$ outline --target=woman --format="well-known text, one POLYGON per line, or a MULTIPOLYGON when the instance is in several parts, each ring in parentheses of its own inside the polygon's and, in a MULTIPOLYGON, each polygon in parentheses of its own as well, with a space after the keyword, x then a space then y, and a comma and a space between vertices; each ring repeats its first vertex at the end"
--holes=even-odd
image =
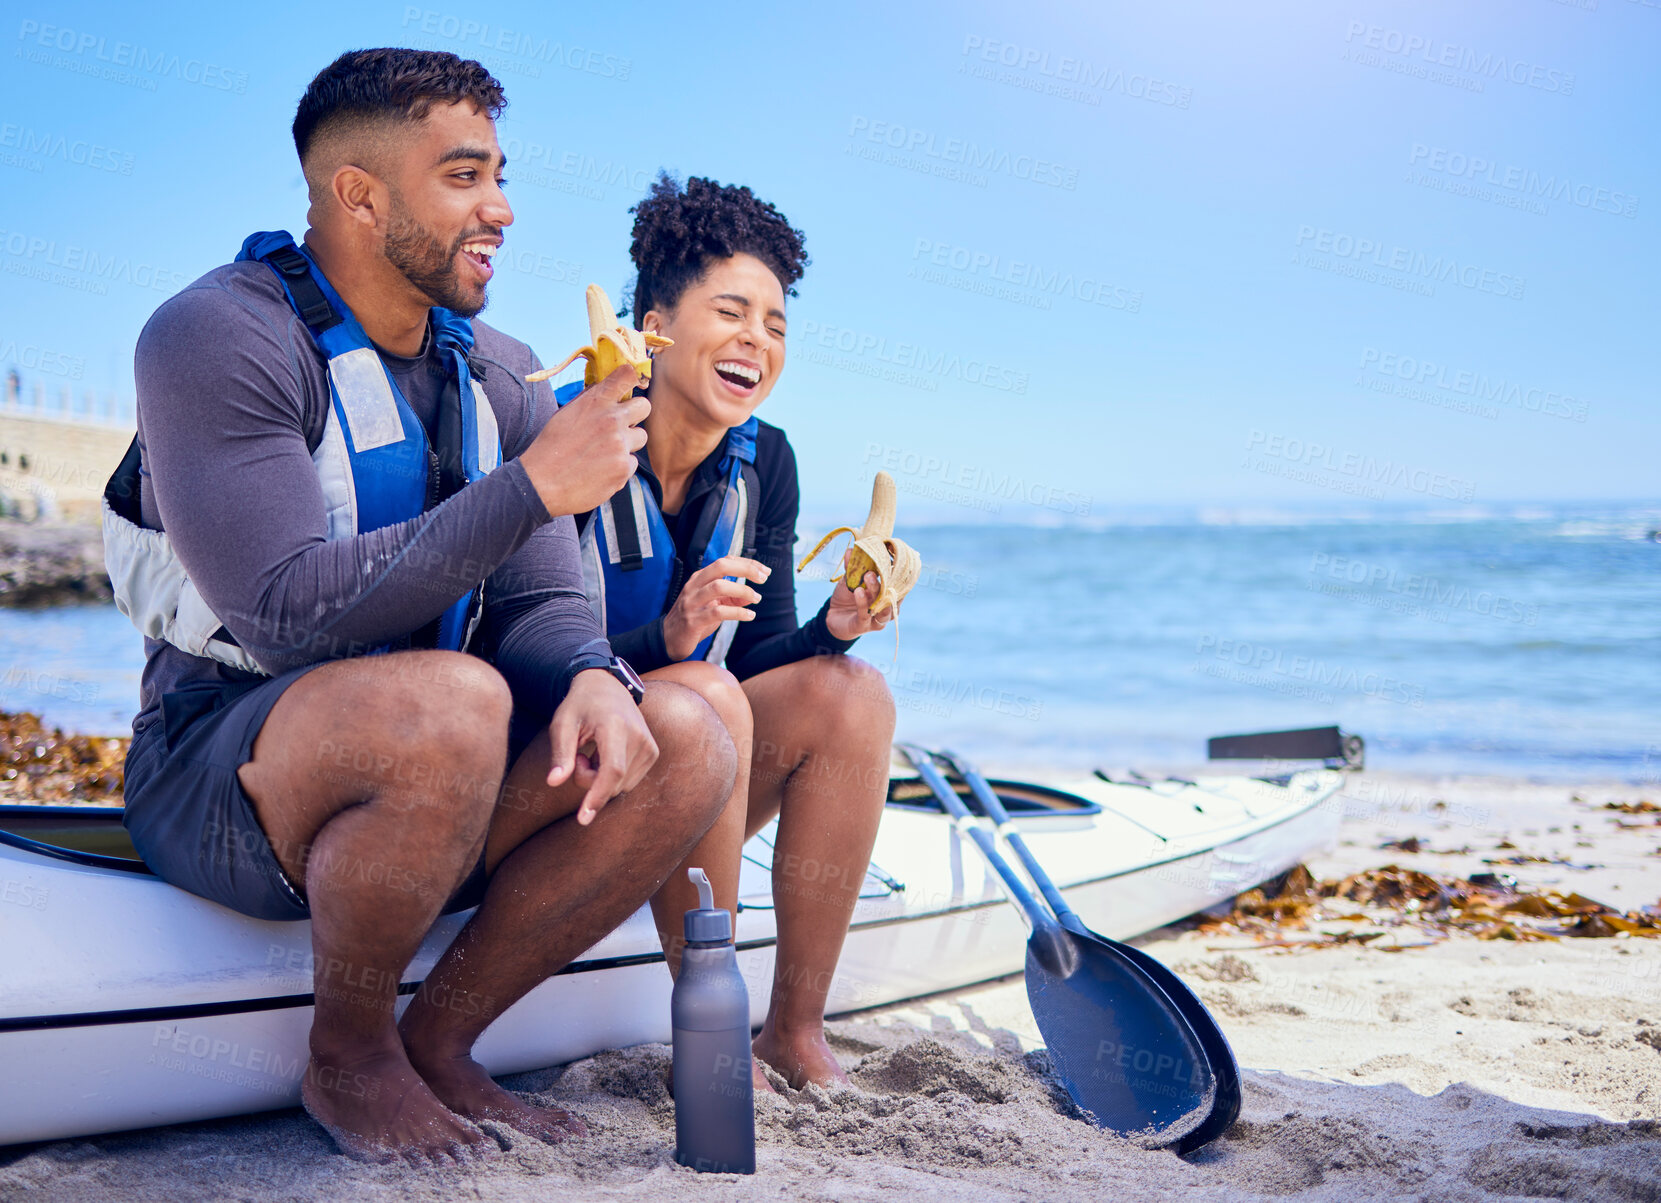
MULTIPOLYGON (((882 814, 894 720, 893 701, 879 672, 843 655, 860 635, 886 627, 894 609, 868 613, 879 582, 872 573, 856 591, 838 585, 812 621, 797 624, 791 559, 800 497, 794 455, 782 431, 752 416, 778 382, 786 360, 786 303, 807 262, 800 232, 748 189, 691 177, 684 188, 662 174, 635 214, 631 254, 638 273, 633 306, 636 327, 674 341, 656 354, 648 396, 652 405, 638 476, 584 525, 585 574, 614 650, 644 675, 676 681, 697 690, 725 721, 740 755, 737 783, 722 816, 685 863, 708 871, 718 903, 735 912, 741 843, 777 815, 773 884, 778 942, 770 1009, 752 1049, 794 1087, 847 1081, 823 1037, 823 1009, 882 814)), ((683 912, 697 904, 682 867, 652 901, 671 972, 678 973, 683 912)))

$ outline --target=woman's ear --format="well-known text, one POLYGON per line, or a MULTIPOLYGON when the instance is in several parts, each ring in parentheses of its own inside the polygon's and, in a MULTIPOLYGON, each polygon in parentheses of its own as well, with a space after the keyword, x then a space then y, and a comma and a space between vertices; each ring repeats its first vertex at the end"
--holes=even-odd
POLYGON ((651 309, 644 315, 640 328, 645 332, 657 334, 662 334, 664 323, 662 314, 657 309, 651 309))

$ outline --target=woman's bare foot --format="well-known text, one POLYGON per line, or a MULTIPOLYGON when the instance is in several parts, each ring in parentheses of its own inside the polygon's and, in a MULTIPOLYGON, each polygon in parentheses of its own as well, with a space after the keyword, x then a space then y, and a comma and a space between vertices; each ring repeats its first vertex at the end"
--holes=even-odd
POLYGON ((498 1147, 476 1127, 448 1109, 411 1066, 401 1045, 394 1040, 391 1048, 381 1047, 366 1055, 332 1056, 313 1051, 301 1089, 303 1107, 329 1134, 343 1153, 358 1160, 385 1162, 403 1158, 414 1164, 455 1162, 498 1147))
POLYGON ((783 1036, 776 1031, 770 1017, 752 1043, 753 1054, 780 1074, 794 1090, 800 1090, 811 1082, 826 1088, 848 1084, 849 1080, 826 1042, 822 1027, 783 1036))
POLYGON ((551 1144, 557 1144, 570 1137, 588 1135, 588 1130, 580 1118, 558 1107, 533 1105, 521 1099, 495 1082, 484 1068, 469 1056, 428 1059, 412 1056, 411 1061, 437 1098, 457 1114, 473 1120, 496 1120, 551 1144))

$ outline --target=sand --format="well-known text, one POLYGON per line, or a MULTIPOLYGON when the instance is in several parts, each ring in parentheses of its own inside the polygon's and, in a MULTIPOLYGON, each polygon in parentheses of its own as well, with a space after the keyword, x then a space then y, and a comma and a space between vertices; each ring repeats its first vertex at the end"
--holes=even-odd
MULTIPOLYGON (((337 1155, 318 1128, 296 1111, 0 1151, 0 1198, 185 1200, 210 1199, 665 1199, 1265 1199, 1661 1199, 1661 939, 1611 938, 1517 943, 1456 935, 1434 943, 1409 925, 1368 944, 1294 950, 1258 947, 1248 935, 1188 928, 1154 933, 1138 943, 1180 971, 1219 1017, 1245 1067, 1242 1120, 1223 1138, 1189 1159, 1138 1148, 1082 1122, 1053 1081, 1019 978, 845 1018, 831 1025, 835 1048, 854 1078, 854 1090, 788 1092, 758 1100, 758 1172, 752 1177, 695 1174, 674 1164, 667 1047, 648 1045, 506 1080, 513 1089, 581 1112, 593 1135, 555 1147, 497 1128, 506 1150, 472 1166, 436 1170, 364 1166, 337 1155)), ((1628 909, 1661 899, 1661 825, 1601 807, 1643 795, 1632 787, 1568 788, 1497 780, 1438 780, 1364 775, 1349 786, 1341 845, 1310 865, 1319 877, 1392 862, 1439 872, 1507 871, 1528 887, 1574 890, 1628 909), (1424 852, 1378 846, 1416 835, 1424 852), (1504 867, 1483 863, 1516 855, 1547 858, 1504 867)))

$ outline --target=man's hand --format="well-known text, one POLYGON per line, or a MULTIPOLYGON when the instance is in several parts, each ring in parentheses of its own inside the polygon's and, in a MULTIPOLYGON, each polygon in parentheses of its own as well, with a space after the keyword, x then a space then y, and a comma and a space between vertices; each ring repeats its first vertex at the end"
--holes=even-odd
POLYGON ((717 560, 695 573, 689 578, 663 621, 663 631, 666 649, 671 661, 680 661, 691 655, 701 641, 729 620, 752 621, 756 613, 747 607, 761 600, 759 592, 740 582, 725 579, 732 576, 764 584, 772 570, 758 561, 738 556, 727 556, 717 560))
POLYGON ((588 825, 609 800, 636 787, 655 763, 660 751, 637 705, 628 690, 607 671, 590 668, 574 675, 567 695, 554 714, 550 727, 551 767, 546 781, 555 788, 574 775, 579 785, 588 783, 577 813, 578 824, 588 825))
POLYGON ((876 573, 867 571, 859 588, 851 591, 846 589, 840 576, 833 581, 833 591, 826 617, 826 627, 833 637, 846 641, 855 639, 866 633, 883 629, 897 614, 897 605, 892 603, 873 615, 869 611, 870 604, 879 596, 881 583, 876 573))
POLYGON ((650 411, 649 401, 632 395, 640 377, 626 364, 584 392, 553 415, 519 459, 550 515, 582 514, 596 508, 623 487, 638 465, 633 455, 645 445, 647 435, 638 427, 650 411))

